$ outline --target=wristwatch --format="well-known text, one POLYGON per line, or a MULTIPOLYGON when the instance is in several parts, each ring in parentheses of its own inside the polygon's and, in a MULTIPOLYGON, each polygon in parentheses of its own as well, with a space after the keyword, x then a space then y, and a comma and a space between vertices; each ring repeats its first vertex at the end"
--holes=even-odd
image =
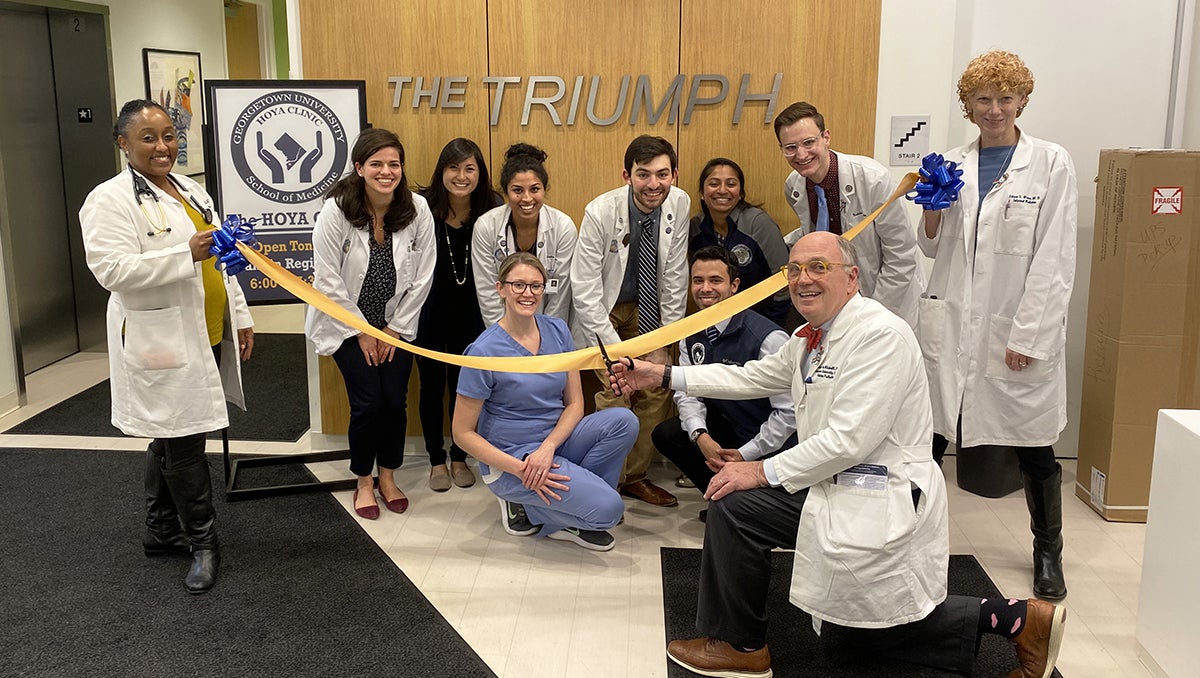
POLYGON ((699 437, 704 434, 707 433, 707 429, 703 428, 697 428, 690 436, 691 441, 693 444, 697 443, 699 437))

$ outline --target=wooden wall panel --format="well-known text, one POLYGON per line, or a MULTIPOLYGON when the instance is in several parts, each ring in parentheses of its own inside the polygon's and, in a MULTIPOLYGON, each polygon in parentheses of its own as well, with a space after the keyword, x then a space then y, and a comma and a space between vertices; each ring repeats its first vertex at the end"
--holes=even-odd
POLYGON ((427 184, 441 149, 450 139, 461 136, 475 140, 486 151, 488 147, 487 93, 480 80, 487 74, 487 21, 485 0, 463 0, 459 2, 431 2, 416 0, 299 0, 303 70, 306 79, 365 79, 369 123, 397 132, 406 149, 406 170, 410 186, 427 184), (464 109, 430 108, 426 100, 416 109, 412 108, 414 83, 403 85, 400 108, 392 109, 394 88, 388 85, 388 76, 422 76, 428 81, 437 76, 467 76, 464 109))
MULTIPOLYGON (((789 170, 777 146, 763 103, 748 103, 738 126, 732 123, 741 74, 750 72, 752 93, 768 92, 776 72, 784 73, 776 112, 795 100, 808 100, 824 112, 836 151, 872 155, 874 140, 880 0, 795 0, 789 3, 759 0, 736 3, 714 0, 597 0, 585 4, 570 0, 466 0, 450 3, 415 0, 298 0, 304 73, 307 79, 364 79, 367 84, 368 119, 373 125, 395 130, 406 146, 409 184, 426 184, 442 145, 461 135, 479 142, 496 183, 506 147, 520 140, 545 149, 551 184, 546 201, 580 222, 584 205, 598 194, 622 184, 623 153, 631 139, 644 132, 663 136, 675 144, 680 156, 680 187, 692 194, 695 211, 699 211, 698 174, 706 160, 721 155, 735 159, 746 170, 749 199, 762 204, 786 233, 798 225, 783 197, 783 182, 789 170), (464 109, 412 107, 413 83, 404 85, 399 108, 392 108, 394 88, 388 85, 388 76, 467 76, 464 109), (649 76, 653 104, 661 101, 676 74, 684 75, 679 121, 672 125, 665 116, 652 126, 644 113, 630 125, 634 83, 640 74, 649 76), (554 106, 564 125, 555 125, 546 109, 535 106, 526 125, 521 122, 529 76, 557 76, 564 80, 568 93, 554 106), (681 119, 694 75, 723 74, 731 86, 723 104, 697 108, 688 126, 681 119), (601 76, 596 111, 602 117, 615 111, 623 75, 631 76, 629 99, 619 120, 608 126, 593 125, 585 115, 591 76, 601 76), (496 89, 481 82, 485 76, 518 76, 521 82, 506 87, 500 118, 494 127, 489 120, 496 89), (566 125, 576 76, 586 77, 575 124, 566 125)), ((415 387, 410 389, 409 431, 417 431, 415 387)), ((536 93, 549 96, 553 87, 544 84, 536 93)), ((336 433, 337 422, 329 421, 325 432, 336 433)), ((323 379, 341 378, 326 368, 323 379)))
MULTIPOLYGON (((595 109, 598 116, 606 117, 616 110, 623 75, 631 74, 630 97, 638 74, 648 75, 658 98, 678 71, 680 0, 604 1, 581 3, 574 0, 489 0, 490 74, 522 76, 520 89, 506 93, 499 124, 492 128, 492 162, 498 176, 506 147, 518 141, 532 143, 550 154, 546 164, 551 183, 546 202, 570 215, 579 225, 585 204, 603 192, 622 185, 623 155, 630 141, 643 132, 662 136, 676 144, 675 126, 668 125, 665 117, 652 127, 641 116, 637 125, 630 125, 628 112, 610 126, 596 126, 587 121, 586 106, 592 76, 601 76, 595 109), (520 126, 528 76, 552 75, 565 79, 568 95, 555 106, 564 125, 557 127, 543 107, 533 107, 528 126, 520 126), (575 77, 586 76, 575 126, 566 125, 575 77)), ((550 96, 554 89, 548 86, 537 93, 550 96)))
POLYGON ((699 213, 698 177, 705 163, 713 157, 729 157, 745 171, 748 200, 761 204, 787 234, 799 225, 784 197, 784 180, 791 170, 779 150, 771 120, 764 121, 766 103, 747 103, 739 125, 731 124, 741 73, 751 73, 751 93, 769 93, 774 73, 784 73, 775 115, 794 101, 807 100, 821 111, 831 132, 831 147, 848 153, 873 155, 880 4, 877 0, 849 0, 835 4, 826 0, 797 0, 787 3, 730 3, 720 0, 688 0, 682 22, 679 73, 719 73, 730 78, 730 91, 726 105, 697 110, 690 125, 680 127, 680 186, 692 194, 694 213, 699 213))

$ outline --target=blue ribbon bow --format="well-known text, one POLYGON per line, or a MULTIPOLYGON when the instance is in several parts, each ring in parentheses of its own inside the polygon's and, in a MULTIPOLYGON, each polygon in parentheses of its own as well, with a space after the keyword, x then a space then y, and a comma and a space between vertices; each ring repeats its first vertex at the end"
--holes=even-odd
POLYGON ((254 244, 253 220, 244 221, 237 215, 230 215, 224 220, 221 226, 213 231, 213 242, 209 249, 210 253, 218 259, 213 266, 218 270, 223 270, 228 275, 234 276, 243 271, 250 264, 237 248, 236 243, 240 241, 248 245, 254 244))
POLYGON ((931 153, 923 158, 919 173, 923 181, 917 184, 914 189, 907 194, 908 198, 928 211, 944 210, 957 200, 964 183, 961 179, 963 172, 955 162, 945 160, 941 154, 931 153))

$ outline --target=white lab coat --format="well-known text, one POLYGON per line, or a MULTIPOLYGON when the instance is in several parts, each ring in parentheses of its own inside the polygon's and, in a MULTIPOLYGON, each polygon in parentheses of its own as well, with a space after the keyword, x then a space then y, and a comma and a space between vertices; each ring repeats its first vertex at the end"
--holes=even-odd
MULTIPOLYGON (((570 281, 571 260, 576 246, 578 234, 574 221, 562 211, 543 204, 539 212, 537 237, 535 254, 547 270, 549 277, 539 313, 560 318, 569 323, 572 304, 570 281)), ((485 326, 496 324, 504 314, 504 305, 495 288, 500 264, 506 257, 516 251, 515 243, 508 243, 511 208, 506 204, 492 209, 480 216, 474 226, 472 242, 472 262, 479 306, 485 326)))
POLYGON ((943 212, 937 238, 927 239, 923 230, 918 240, 923 253, 935 259, 926 296, 921 299, 920 337, 929 375, 934 412, 934 431, 956 441, 957 420, 961 405, 963 448, 981 445, 1043 446, 1053 444, 1066 424, 1065 364, 1064 357, 1066 317, 1075 271, 1078 191, 1073 163, 1064 148, 1022 133, 1005 176, 985 197, 980 211, 978 195, 978 140, 945 154, 945 159, 961 163, 965 185, 957 202, 943 212), (1033 357, 1033 362, 1023 371, 1010 370, 1005 363, 1005 348, 1033 357))
MULTIPOLYGON (((629 254, 629 185, 599 195, 586 206, 571 271, 571 279, 574 302, 573 333, 577 347, 595 346, 597 333, 607 347, 621 341, 608 316, 616 302, 623 281, 629 254)), ((687 293, 689 289, 687 251, 689 228, 690 197, 684 191, 672 185, 662 206, 659 222, 657 262, 659 286, 658 292, 661 324, 665 325, 682 318, 686 309, 687 293)))
MULTIPOLYGON (((875 299, 907 321, 912 328, 917 329, 918 301, 925 284, 924 270, 919 261, 915 235, 902 200, 897 200, 851 242, 858 261, 860 289, 863 295, 875 299)), ((898 185, 883 166, 870 157, 837 153, 840 214, 843 232, 848 231, 884 203, 898 185)), ((800 220, 800 227, 784 237, 789 248, 803 235, 812 231, 815 227, 811 218, 804 177, 793 170, 786 180, 786 198, 800 220)))
POLYGON ((779 352, 743 366, 711 365, 682 368, 688 394, 729 399, 762 397, 790 388, 794 399, 799 443, 771 458, 777 476, 786 491, 809 490, 799 522, 790 600, 815 617, 841 625, 870 628, 888 627, 922 619, 947 596, 948 518, 944 478, 931 457, 931 420, 926 377, 917 340, 911 328, 877 302, 856 294, 830 323, 826 337, 814 356, 805 356, 805 340, 793 337, 779 352), (886 466, 886 491, 838 485, 835 476, 858 463, 886 466), (914 512, 911 488, 916 485, 924 495, 914 512))
MULTIPOLYGON (((357 304, 370 259, 369 231, 352 226, 334 199, 327 199, 318 217, 313 233, 314 288, 366 322, 357 304)), ((396 271, 396 285, 394 293, 384 307, 388 327, 410 342, 415 338, 421 309, 431 289, 433 273, 436 263, 436 249, 433 217, 423 196, 413 194, 416 215, 409 225, 391 235, 393 259, 396 271)), ((320 355, 332 355, 346 339, 361 333, 310 306, 307 311, 306 333, 320 355)))
MULTIPOLYGON (((237 278, 225 277, 227 300, 220 369, 212 355, 205 315, 201 266, 213 266, 214 259, 194 263, 188 241, 196 231, 182 204, 147 180, 159 202, 144 198, 144 214, 135 198, 131 170, 125 170, 91 190, 79 213, 87 263, 100 285, 111 292, 106 315, 113 425, 131 437, 173 438, 222 429, 228 425, 226 399, 245 410, 240 371, 240 354, 235 330, 254 325, 237 278)), ((186 176, 172 174, 185 198, 192 195, 203 208, 213 209, 213 200, 200 185, 186 176)))

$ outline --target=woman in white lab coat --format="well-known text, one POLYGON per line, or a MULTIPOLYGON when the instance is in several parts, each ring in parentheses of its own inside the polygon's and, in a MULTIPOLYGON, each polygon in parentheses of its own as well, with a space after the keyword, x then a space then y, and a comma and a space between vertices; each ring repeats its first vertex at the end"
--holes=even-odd
POLYGON ((500 188, 506 202, 482 215, 476 223, 471 248, 478 302, 485 326, 494 325, 504 314, 504 306, 495 292, 500 262, 519 250, 535 255, 547 270, 548 277, 539 312, 569 322, 572 305, 570 282, 571 261, 579 234, 572 219, 563 212, 545 204, 545 195, 549 188, 548 174, 544 166, 548 154, 530 144, 518 143, 508 147, 500 174, 500 188))
POLYGON ((960 164, 965 185, 957 202, 944 211, 926 211, 918 243, 924 253, 935 259, 929 287, 921 301, 919 334, 929 374, 934 415, 935 453, 939 460, 950 439, 958 441, 963 457, 979 446, 1009 446, 1018 453, 1034 537, 1034 592, 1038 597, 1058 601, 1066 595, 1061 559, 1061 471, 1051 447, 1066 424, 1065 371, 1065 330, 1067 309, 1073 283, 1076 252, 1077 189, 1073 163, 1063 147, 1028 135, 1015 125, 1033 90, 1033 76, 1017 55, 996 50, 973 59, 957 86, 965 116, 977 125, 981 134, 974 142, 946 153, 946 159, 960 164))
MULTIPOLYGON (((355 168, 331 188, 313 231, 314 287, 353 314, 392 337, 411 342, 416 338, 420 311, 430 291, 436 260, 434 221, 425 199, 410 190, 404 170, 405 152, 394 132, 374 127, 361 132, 350 154, 355 168)), ((407 425, 407 394, 413 355, 348 326, 310 306, 305 331, 320 355, 332 355, 345 381, 350 408, 349 428, 350 470, 359 480, 352 499, 357 516, 374 520, 380 515, 371 471, 378 465, 378 490, 390 512, 404 513, 410 502, 395 482, 394 470, 402 465, 407 425)))
POLYGON ((100 285, 111 292, 106 315, 113 425, 132 436, 153 438, 146 456, 144 476, 147 511, 144 550, 147 556, 191 553, 192 564, 184 582, 189 593, 205 593, 215 584, 219 560, 211 482, 205 451, 206 433, 228 427, 227 398, 244 409, 239 362, 250 357, 253 347, 252 321, 238 281, 215 269, 210 251, 213 227, 219 221, 208 193, 188 177, 171 173, 178 153, 178 136, 171 119, 158 103, 136 99, 122 106, 113 135, 128 161, 127 169, 93 189, 79 212, 87 263, 100 285))

